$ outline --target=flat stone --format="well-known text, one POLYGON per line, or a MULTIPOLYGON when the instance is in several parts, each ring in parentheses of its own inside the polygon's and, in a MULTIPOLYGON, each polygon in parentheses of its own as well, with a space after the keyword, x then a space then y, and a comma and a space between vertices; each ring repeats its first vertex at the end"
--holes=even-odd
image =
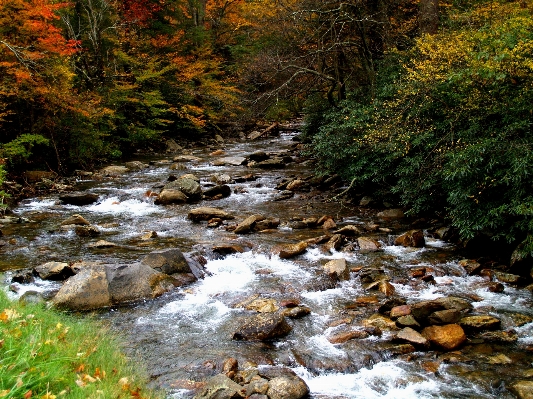
POLYGON ((223 220, 234 219, 234 217, 227 212, 223 210, 216 208, 205 207, 196 208, 191 210, 188 214, 188 218, 194 222, 198 222, 204 220, 206 221, 213 218, 218 218, 223 220))
POLYGON ((428 340, 423 336, 419 333, 413 329, 409 327, 404 327, 396 336, 396 338, 411 344, 421 346, 425 346, 428 344, 428 340))
POLYGON ((82 216, 78 214, 74 214, 63 221, 61 223, 62 226, 69 225, 90 225, 90 223, 82 216))
POLYGON ((376 240, 372 238, 368 237, 359 237, 357 240, 359 247, 359 251, 362 253, 375 252, 380 250, 381 248, 381 244, 376 240))
POLYGON ((499 329, 501 325, 501 321, 494 317, 487 315, 479 315, 477 316, 472 316, 464 317, 460 320, 459 324, 465 329, 470 331, 493 330, 499 329))
POLYGON ((349 331, 336 334, 329 337, 328 336, 328 341, 333 344, 339 344, 347 342, 348 340, 357 339, 363 339, 369 337, 370 334, 368 332, 359 330, 351 330, 353 331, 349 331))
POLYGON ((399 305, 401 306, 396 306, 391 309, 390 314, 391 319, 396 319, 400 317, 409 315, 411 314, 411 310, 409 305, 399 305))
POLYGON ((274 253, 279 255, 280 258, 285 259, 289 258, 294 257, 301 254, 306 251, 308 246, 307 242, 303 241, 296 244, 287 244, 279 246, 274 249, 274 253))

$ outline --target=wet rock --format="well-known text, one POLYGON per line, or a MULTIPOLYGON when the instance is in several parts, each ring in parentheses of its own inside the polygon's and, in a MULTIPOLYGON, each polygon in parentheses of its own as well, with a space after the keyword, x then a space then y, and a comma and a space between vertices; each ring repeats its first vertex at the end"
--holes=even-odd
POLYGON ((139 263, 128 265, 107 265, 105 270, 109 288, 109 292, 113 304, 120 304, 143 299, 150 299, 155 298, 171 290, 175 287, 173 278, 163 273, 158 272, 147 265, 139 263))
POLYGON ((15 272, 11 279, 11 282, 15 283, 24 284, 29 284, 34 282, 35 281, 34 276, 32 270, 28 269, 22 269, 24 270, 19 270, 15 272))
POLYGON ((352 237, 361 234, 361 229, 354 225, 347 225, 333 232, 333 234, 339 234, 352 237))
POLYGON ((533 399, 533 381, 529 380, 520 380, 512 383, 509 387, 510 391, 514 393, 519 399, 533 399))
POLYGON ((417 350, 416 349, 413 345, 409 344, 404 344, 400 345, 397 345, 390 348, 389 348, 387 352, 394 356, 403 355, 415 352, 417 350))
POLYGON ((429 324, 434 325, 454 324, 460 321, 463 315, 461 312, 455 309, 450 309, 444 310, 434 312, 428 316, 428 320, 429 324))
POLYGON ((237 156, 233 157, 226 157, 220 158, 214 161, 213 160, 213 165, 216 166, 224 166, 228 165, 233 166, 237 166, 244 165, 246 162, 246 158, 237 156))
POLYGON ((368 332, 360 330, 353 330, 349 331, 343 332, 328 337, 328 341, 333 344, 341 344, 353 339, 364 339, 369 337, 370 335, 368 332))
POLYGON ((333 219, 329 217, 327 218, 321 222, 320 218, 319 220, 316 224, 321 225, 324 230, 332 230, 337 228, 337 226, 333 219))
POLYGON ((437 311, 443 310, 445 309, 444 305, 434 300, 426 300, 428 301, 423 301, 410 305, 411 309, 411 313, 414 318, 420 322, 424 321, 429 315, 437 311))
POLYGON ((233 358, 229 358, 224 361, 222 368, 222 374, 226 375, 229 378, 233 380, 234 377, 238 370, 238 363, 237 359, 233 358))
POLYGON ((294 196, 294 192, 289 190, 286 190, 282 191, 273 198, 273 201, 281 201, 289 199, 293 197, 294 196))
POLYGON ((181 191, 177 189, 163 189, 155 200, 154 203, 157 205, 161 205, 182 204, 188 202, 188 197, 181 191))
POLYGON ((390 296, 394 295, 396 291, 394 287, 390 282, 383 280, 381 282, 380 280, 378 287, 379 291, 386 295, 386 296, 390 296))
POLYGON ((515 326, 519 327, 529 323, 533 322, 533 318, 532 316, 516 313, 510 315, 515 325, 515 326))
POLYGON ((377 213, 377 217, 384 219, 400 219, 405 217, 403 210, 399 209, 388 209, 377 213))
POLYGON ((64 262, 48 262, 34 268, 35 273, 43 280, 47 280, 62 281, 74 275, 73 271, 69 264, 64 262))
POLYGON ((80 237, 96 237, 100 235, 101 233, 99 229, 95 226, 91 225, 87 225, 79 226, 80 225, 76 226, 74 230, 76 235, 80 237))
POLYGON ((78 214, 75 214, 61 222, 62 227, 63 226, 74 225, 90 225, 90 223, 82 216, 78 214))
POLYGON ((292 181, 287 185, 286 189, 292 191, 300 191, 305 188, 309 186, 307 184, 304 180, 298 179, 296 179, 292 181))
POLYGON ((191 210, 188 214, 188 218, 194 222, 198 222, 204 220, 208 220, 214 218, 218 218, 224 220, 234 219, 234 217, 227 212, 223 210, 216 208, 205 207, 196 208, 191 210))
POLYGON ((398 246, 411 247, 415 247, 420 248, 425 246, 425 239, 422 230, 411 230, 401 235, 395 239, 394 244, 398 246))
POLYGON ((81 269, 76 275, 69 278, 60 289, 54 298, 52 302, 56 307, 82 311, 112 306, 111 296, 107 279, 104 265, 81 269))
POLYGON ((497 282, 489 282, 487 285, 487 290, 490 292, 496 293, 500 293, 504 292, 505 288, 506 287, 502 284, 497 282))
POLYGON ((126 162, 125 165, 126 168, 131 171, 135 171, 142 170, 148 168, 148 165, 140 161, 129 161, 131 162, 126 162))
POLYGON ((80 206, 92 204, 98 201, 99 195, 91 193, 71 193, 65 194, 59 197, 60 201, 64 204, 80 206))
POLYGON ((192 273, 197 279, 201 279, 210 273, 206 272, 205 266, 207 263, 205 257, 197 253, 193 253, 191 254, 184 254, 184 256, 190 269, 192 273))
POLYGON ((172 139, 168 139, 165 143, 167 153, 173 153, 178 152, 183 150, 183 147, 176 143, 176 141, 172 139))
POLYGON ((256 231, 261 231, 271 229, 277 229, 280 224, 280 219, 276 218, 267 218, 269 219, 259 220, 261 221, 256 221, 255 228, 256 231))
POLYGON ((244 234, 249 232, 254 229, 255 225, 257 222, 265 219, 263 216, 259 215, 252 215, 245 219, 245 220, 238 224, 234 231, 235 234, 244 234))
POLYGON ((363 253, 374 252, 379 251, 381 248, 381 244, 376 240, 372 238, 368 237, 359 237, 357 240, 359 247, 359 252, 363 253))
POLYGON ((173 162, 198 162, 202 160, 202 159, 196 156, 185 154, 184 155, 180 155, 173 158, 173 162))
POLYGON ((421 326, 412 315, 408 315, 404 316, 401 316, 396 319, 396 325, 401 328, 408 327, 415 329, 419 329, 421 326))
POLYGON ((114 177, 123 175, 128 172, 128 168, 124 166, 111 165, 104 168, 100 171, 101 174, 108 177, 114 177))
POLYGON ((143 241, 146 241, 151 240, 158 237, 158 235, 156 231, 149 231, 145 233, 139 238, 143 241))
POLYGON ((409 305, 399 305, 401 306, 396 306, 391 309, 390 312, 390 318, 394 320, 400 317, 409 315, 411 314, 411 310, 409 305))
POLYGON ((274 253, 279 255, 280 258, 285 259, 291 258, 299 255, 305 252, 308 246, 307 242, 303 241, 296 244, 289 244, 281 245, 273 249, 274 253))
POLYGON ((448 324, 450 325, 438 326, 430 326, 423 329, 421 333, 430 343, 432 346, 449 351, 457 349, 460 346, 466 341, 466 336, 463 329, 457 324, 448 324))
POLYGON ((117 244, 104 240, 99 240, 99 241, 92 243, 88 244, 87 246, 88 248, 99 249, 104 249, 116 247, 118 246, 117 244))
POLYGON ((243 246, 236 244, 221 244, 223 245, 218 245, 212 248, 213 252, 222 255, 227 255, 237 253, 243 253, 245 250, 243 246))
POLYGON ((204 191, 203 196, 209 198, 217 197, 224 198, 229 197, 231 194, 231 188, 227 185, 223 184, 225 185, 218 185, 210 188, 204 191))
POLYGON ((465 330, 470 331, 493 330, 499 329, 501 325, 501 321, 494 317, 487 315, 480 315, 476 316, 470 316, 462 318, 459 323, 465 330))
POLYGON ((234 334, 232 339, 239 340, 247 340, 260 341, 273 339, 283 337, 290 333, 292 327, 287 322, 283 315, 276 313, 262 313, 246 319, 234 334))
POLYGON ((309 394, 309 389, 306 383, 300 378, 296 376, 282 376, 274 378, 269 381, 269 388, 267 394, 270 399, 301 399, 309 394))
POLYGON ((367 319, 363 320, 363 325, 366 327, 377 327, 382 330, 398 330, 396 323, 392 320, 380 314, 375 314, 367 319))
POLYGON ((182 273, 191 273, 191 269, 188 264, 182 252, 178 249, 174 248, 175 249, 169 249, 151 252, 141 259, 141 264, 145 265, 159 272, 167 274, 182 273))
POLYGON ((199 183, 194 176, 184 175, 176 180, 169 183, 164 186, 163 191, 168 190, 175 190, 180 191, 187 196, 188 201, 192 201, 201 199, 202 195, 202 191, 201 187, 199 183))
POLYGON ((340 250, 344 242, 344 238, 340 235, 338 234, 334 234, 336 235, 331 236, 326 244, 324 244, 324 250, 325 250, 332 253, 340 250))
POLYGON ((524 282, 524 281, 523 277, 513 274, 500 272, 494 271, 494 275, 497 280, 501 282, 510 284, 514 285, 518 285, 524 282))
POLYGON ((412 344, 416 346, 424 346, 428 345, 428 340, 424 336, 413 329, 409 327, 404 327, 397 335, 396 333, 395 339, 406 342, 412 344))
POLYGON ((468 275, 474 275, 478 273, 481 270, 482 266, 481 264, 474 260, 466 259, 464 259, 458 262, 460 266, 464 268, 468 275))
POLYGON ((467 312, 473 309, 473 305, 465 299, 457 297, 443 297, 435 299, 434 302, 440 305, 445 309, 454 309, 463 312, 467 312))
POLYGON ((477 336, 487 342, 496 343, 512 344, 518 342, 518 336, 516 332, 512 330, 507 331, 485 331, 477 336))
POLYGON ((223 374, 218 374, 208 380, 206 384, 199 393, 194 396, 194 399, 233 399, 244 398, 245 396, 244 388, 223 374))
POLYGON ((223 185, 230 184, 234 181, 233 180, 230 175, 226 174, 216 174, 212 176, 211 181, 215 182, 217 184, 223 185))
POLYGON ((18 301, 22 304, 26 305, 31 304, 35 305, 36 304, 40 304, 44 305, 46 303, 46 299, 44 297, 42 293, 35 291, 30 290, 23 293, 20 297, 18 301))
POLYGON ((311 313, 311 309, 307 307, 303 306, 298 306, 296 307, 292 307, 285 310, 282 313, 283 316, 293 319, 298 319, 306 316, 310 314, 311 313))
MULTIPOLYGON (((379 313, 385 314, 392 311, 393 308, 405 305, 406 304, 406 300, 402 298, 390 298, 392 299, 388 299, 382 304, 381 304, 378 310, 379 313)), ((374 279, 373 275, 368 275, 368 280, 366 280, 366 282, 375 280, 374 279)))
POLYGON ((256 311, 260 313, 271 313, 279 311, 279 307, 275 299, 271 299, 259 298, 253 300, 249 303, 244 306, 245 309, 250 310, 256 311))
POLYGON ((332 278, 339 280, 349 280, 350 278, 349 268, 348 267, 345 258, 339 259, 334 259, 328 262, 324 265, 324 269, 327 274, 332 278))
POLYGON ((278 169, 283 168, 285 167, 285 163, 283 159, 279 158, 272 158, 267 160, 259 162, 252 162, 248 165, 251 167, 261 169, 278 169))

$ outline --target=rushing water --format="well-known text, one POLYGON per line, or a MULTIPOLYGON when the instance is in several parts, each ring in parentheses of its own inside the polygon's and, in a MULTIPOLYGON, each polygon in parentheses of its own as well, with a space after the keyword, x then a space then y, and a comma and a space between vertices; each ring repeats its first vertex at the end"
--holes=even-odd
MULTIPOLYGON (((190 381, 202 381, 219 372, 221 362, 228 357, 261 365, 287 365, 308 382, 312 398, 514 398, 507 388, 516 379, 523 379, 533 364, 529 349, 533 341, 533 323, 516 324, 514 314, 533 316, 530 291, 506 286, 503 293, 488 292, 484 278, 466 275, 452 246, 428 236, 425 248, 416 249, 391 246, 389 236, 405 231, 409 226, 378 221, 358 207, 320 200, 325 194, 297 193, 292 199, 276 202, 276 185, 285 177, 311 175, 305 163, 293 162, 284 170, 262 171, 240 166, 215 166, 209 149, 198 149, 192 152, 199 160, 187 163, 184 171, 169 170, 170 162, 153 162, 150 168, 113 179, 79 181, 77 188, 100 194, 97 204, 82 207, 61 205, 56 196, 24 200, 15 211, 26 223, 6 224, 1 228, 9 242, 1 248, 0 271, 36 266, 49 261, 103 260, 107 263, 126 263, 136 261, 145 254, 158 249, 178 248, 185 252, 197 251, 206 255, 208 275, 203 279, 152 300, 100 312, 99 316, 125 337, 127 353, 145 363, 155 385, 167 389, 169 398, 190 397, 190 381), (422 352, 399 354, 395 352, 396 343, 391 342, 391 332, 334 345, 327 338, 347 328, 363 329, 362 324, 386 298, 378 291, 368 291, 363 288, 357 272, 351 273, 351 279, 331 287, 324 286, 322 265, 329 259, 344 257, 355 271, 363 267, 379 269, 389 276, 397 294, 407 299, 408 303, 451 295, 472 298, 475 310, 501 318, 503 329, 513 328, 519 336, 518 343, 511 345, 492 345, 472 340, 454 353, 422 352), (213 229, 188 221, 186 215, 195 205, 157 206, 147 194, 172 174, 195 173, 207 187, 213 175, 226 173, 235 178, 252 172, 258 179, 230 185, 234 192, 230 197, 200 205, 222 207, 242 219, 253 214, 279 218, 282 223, 276 232, 251 234, 239 237, 223 228, 213 229), (331 214, 340 224, 363 224, 372 220, 387 228, 378 236, 384 248, 381 252, 365 254, 356 251, 327 253, 317 247, 294 259, 285 260, 271 254, 273 245, 321 236, 322 229, 292 229, 291 218, 318 217, 331 214), (278 300, 297 299, 312 310, 310 315, 290 322, 294 330, 287 337, 273 342, 243 342, 230 339, 240 320, 251 312, 234 306, 254 295, 278 300), (82 238, 60 227, 60 222, 72 214, 81 214, 103 232, 99 238, 82 238), (215 244, 241 242, 253 248, 247 252, 221 257, 210 252, 215 244), (409 271, 425 266, 435 277, 435 283, 413 282, 409 271), (110 249, 90 249, 88 243, 104 238, 119 245, 110 249), (141 236, 153 230, 158 234, 156 238, 144 241, 141 236), (366 305, 355 306, 361 298, 366 305)), ((285 153, 294 144, 291 134, 282 134, 280 138, 226 145, 224 156, 243 156, 259 150, 285 153)), ((38 281, 29 286, 18 285, 19 295, 27 289, 50 291, 57 283, 38 281)))

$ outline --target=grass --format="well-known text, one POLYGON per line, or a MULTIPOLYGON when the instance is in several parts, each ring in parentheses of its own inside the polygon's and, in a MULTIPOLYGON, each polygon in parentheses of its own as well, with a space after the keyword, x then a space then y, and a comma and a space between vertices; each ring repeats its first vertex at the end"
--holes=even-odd
POLYGON ((110 333, 101 323, 48 309, 44 305, 26 304, 10 301, 4 292, 0 289, 0 398, 39 398, 43 399, 68 398, 116 399, 129 398, 156 399, 164 396, 145 387, 146 381, 120 351, 120 343, 117 337, 110 333))

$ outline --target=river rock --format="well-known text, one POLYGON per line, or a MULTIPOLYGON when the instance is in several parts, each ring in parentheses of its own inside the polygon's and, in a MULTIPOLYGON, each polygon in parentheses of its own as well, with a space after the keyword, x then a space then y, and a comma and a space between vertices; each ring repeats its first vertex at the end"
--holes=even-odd
POLYGON ((263 313, 245 319, 233 336, 233 339, 238 340, 247 340, 260 341, 278 338, 285 336, 293 329, 287 322, 284 316, 278 313, 263 313))
POLYGON ((368 332, 361 330, 350 330, 352 331, 347 331, 336 334, 329 337, 328 336, 328 341, 333 344, 341 344, 353 339, 363 339, 368 338, 370 334, 368 332))
POLYGON ((76 235, 80 237, 96 237, 101 234, 100 230, 95 226, 91 225, 82 225, 84 226, 77 225, 74 230, 76 235))
POLYGON ((274 253, 279 255, 280 258, 285 259, 291 258, 301 254, 307 250, 308 245, 306 241, 302 241, 295 244, 287 244, 281 245, 273 249, 274 253))
POLYGON ((520 380, 514 382, 510 384, 509 389, 520 399, 533 399, 533 381, 529 380, 520 380))
POLYGON ((354 225, 347 225, 333 232, 335 234, 339 234, 347 236, 355 236, 361 234, 361 229, 354 225))
POLYGON ((233 180, 230 175, 226 174, 216 174, 212 176, 210 180, 215 183, 220 185, 229 184, 233 183, 233 180))
POLYGON ((231 194, 231 189, 228 185, 224 184, 225 185, 218 185, 210 188, 204 191, 203 196, 209 198, 215 198, 213 197, 221 198, 225 198, 230 196, 231 194))
POLYGON ((296 179, 292 181, 287 185, 286 189, 292 191, 298 191, 303 189, 303 188, 307 186, 307 184, 304 180, 298 179, 296 179))
POLYGON ((238 224, 234 231, 235 234, 244 234, 249 232, 254 229, 256 222, 266 219, 263 216, 259 215, 252 215, 245 219, 245 220, 238 224))
POLYGON ((154 204, 159 205, 182 204, 186 203, 188 201, 188 197, 181 191, 177 189, 163 189, 157 197, 154 202, 154 204))
POLYGON ((409 327, 404 327, 395 337, 396 339, 418 346, 425 346, 428 344, 428 340, 423 336, 415 330, 409 327))
POLYGON ((395 322, 388 318, 380 314, 374 314, 367 319, 363 320, 363 325, 366 327, 376 327, 382 330, 399 330, 395 322))
POLYGON ((71 193, 62 195, 59 197, 60 201, 64 204, 80 206, 92 204, 98 201, 99 195, 91 193, 85 193, 71 193))
POLYGON ((46 280, 62 281, 74 275, 73 271, 69 264, 64 262, 55 262, 51 261, 41 265, 34 268, 34 271, 41 279, 46 280))
POLYGON ((75 214, 61 222, 62 227, 63 226, 68 225, 90 225, 90 223, 82 216, 78 214, 75 214))
POLYGON ((106 273, 105 266, 101 265, 90 268, 85 268, 79 271, 76 275, 69 278, 63 285, 51 302, 57 307, 78 311, 91 310, 111 306, 112 304, 106 273))
POLYGON ((261 313, 273 313, 278 311, 279 307, 275 299, 257 298, 243 305, 244 309, 255 311, 261 313))
POLYGON ((159 272, 167 274, 182 273, 191 273, 191 269, 188 264, 182 252, 176 248, 157 251, 155 251, 148 254, 141 260, 141 264, 146 265, 159 272))
POLYGON ((218 374, 208 380, 206 384, 199 393, 194 396, 194 399, 231 399, 244 398, 245 396, 244 388, 223 374, 218 374))
POLYGON ((495 271, 494 274, 495 278, 499 281, 505 283, 516 285, 523 283, 524 278, 518 275, 507 273, 506 273, 495 271))
POLYGON ((165 143, 167 153, 175 153, 183 150, 183 147, 179 145, 176 141, 172 139, 168 139, 165 143))
POLYGON ((430 326, 423 329, 421 333, 431 344, 439 348, 449 351, 455 350, 466 341, 466 336, 463 329, 457 324, 448 324, 450 325, 438 326, 430 326))
POLYGON ((359 237, 357 240, 359 247, 359 252, 363 253, 374 252, 379 251, 381 248, 381 244, 376 240, 372 238, 368 237, 359 237))
POLYGON ((349 269, 346 262, 346 259, 342 258, 338 259, 334 259, 328 262, 323 266, 327 274, 331 277, 338 280, 349 280, 350 276, 349 269))
POLYGON ((327 218, 321 222, 320 218, 317 223, 320 225, 321 225, 324 230, 332 230, 337 228, 337 226, 333 219, 330 217, 327 218))
POLYGON ((223 210, 216 208, 205 207, 196 208, 191 210, 188 214, 188 218, 194 222, 205 221, 214 218, 218 218, 224 220, 234 219, 234 217, 227 212, 223 210))
POLYGON ((400 305, 393 307, 390 311, 390 318, 394 320, 400 317, 409 315, 411 314, 411 310, 409 305, 400 305))
POLYGON ((254 230, 255 229, 256 231, 260 231, 272 229, 277 229, 280 224, 280 219, 276 218, 267 218, 267 219, 256 221, 254 230))
POLYGON ((213 161, 213 165, 216 166, 224 166, 228 165, 233 166, 239 166, 245 164, 246 160, 246 158, 242 157, 234 156, 236 157, 228 157, 220 158, 216 160, 213 161))
POLYGON ((338 234, 334 234, 334 235, 330 237, 328 241, 324 244, 324 250, 333 253, 340 250, 344 242, 344 239, 342 235, 338 234))
POLYGON ((202 194, 202 190, 200 185, 197 179, 194 175, 184 175, 176 180, 169 183, 164 186, 163 190, 178 190, 187 196, 189 202, 190 201, 197 200, 201 199, 202 194))
POLYGON ((308 315, 311 313, 311 309, 307 307, 303 306, 296 306, 298 307, 294 307, 286 309, 282 312, 283 316, 293 319, 298 319, 308 315))
POLYGON ((414 318, 420 322, 424 322, 427 317, 431 314, 437 311, 444 310, 445 308, 442 304, 434 300, 426 300, 410 305, 411 309, 411 313, 414 318))
POLYGON ((419 329, 421 326, 412 315, 404 315, 406 316, 401 316, 396 319, 396 325, 401 328, 408 327, 415 329, 419 329))
POLYGON ((401 235, 395 239, 394 244, 398 246, 411 247, 415 247, 419 248, 425 246, 425 242, 424 235, 422 230, 411 230, 401 235))
POLYGON ((289 190, 284 190, 274 196, 273 201, 283 201, 291 198, 294 196, 294 192, 289 190))
POLYGON ((129 161, 131 162, 126 162, 125 165, 126 168, 131 171, 135 171, 142 170, 148 168, 148 165, 140 161, 129 161))
POLYGON ((309 394, 309 389, 306 383, 300 378, 296 376, 283 376, 274 378, 269 381, 269 388, 267 392, 267 396, 271 399, 301 399, 309 394))
POLYGON ((462 267, 463 267, 468 274, 469 275, 474 275, 478 273, 481 270, 482 266, 481 264, 474 260, 467 259, 463 259, 458 262, 458 264, 462 267))
POLYGON ((92 243, 88 244, 87 246, 88 248, 99 249, 103 249, 117 247, 118 245, 114 243, 104 240, 99 240, 99 241, 92 243))
POLYGON ((106 265, 106 277, 108 282, 111 299, 114 304, 119 304, 142 299, 153 299, 174 288, 174 280, 169 276, 163 273, 158 272, 147 265, 139 263, 128 265, 106 265))
POLYGON ((434 325, 454 324, 460 321, 463 315, 461 312, 455 309, 447 309, 443 310, 434 312, 428 316, 428 320, 429 324, 434 325))
POLYGON ((465 299, 457 297, 441 297, 434 300, 436 303, 441 305, 445 309, 454 309, 465 313, 473 309, 473 305, 465 299))
POLYGON ((479 315, 475 316, 470 316, 462 318, 459 323, 465 330, 470 331, 493 330, 499 329, 501 325, 501 321, 494 317, 487 315, 479 315))
POLYGON ((104 168, 100 171, 101 174, 105 176, 112 177, 120 176, 128 172, 128 167, 124 166, 111 165, 104 168))
POLYGON ((257 151, 247 156, 247 158, 251 161, 259 162, 264 161, 270 158, 270 156, 266 153, 263 151, 257 151))
POLYGON ((202 159, 196 156, 185 154, 184 155, 180 155, 176 156, 173 158, 173 162, 198 162, 202 160, 202 159))
POLYGON ((377 213, 377 217, 384 219, 400 219, 405 217, 403 210, 399 209, 388 209, 377 213))
POLYGON ((259 162, 251 162, 249 165, 250 167, 262 169, 278 169, 283 168, 285 167, 285 163, 283 159, 279 158, 273 158, 271 159, 266 160, 259 162))
POLYGON ((497 343, 512 344, 517 342, 519 337, 515 331, 510 330, 508 331, 486 331, 478 335, 477 337, 482 339, 486 342, 497 343))

